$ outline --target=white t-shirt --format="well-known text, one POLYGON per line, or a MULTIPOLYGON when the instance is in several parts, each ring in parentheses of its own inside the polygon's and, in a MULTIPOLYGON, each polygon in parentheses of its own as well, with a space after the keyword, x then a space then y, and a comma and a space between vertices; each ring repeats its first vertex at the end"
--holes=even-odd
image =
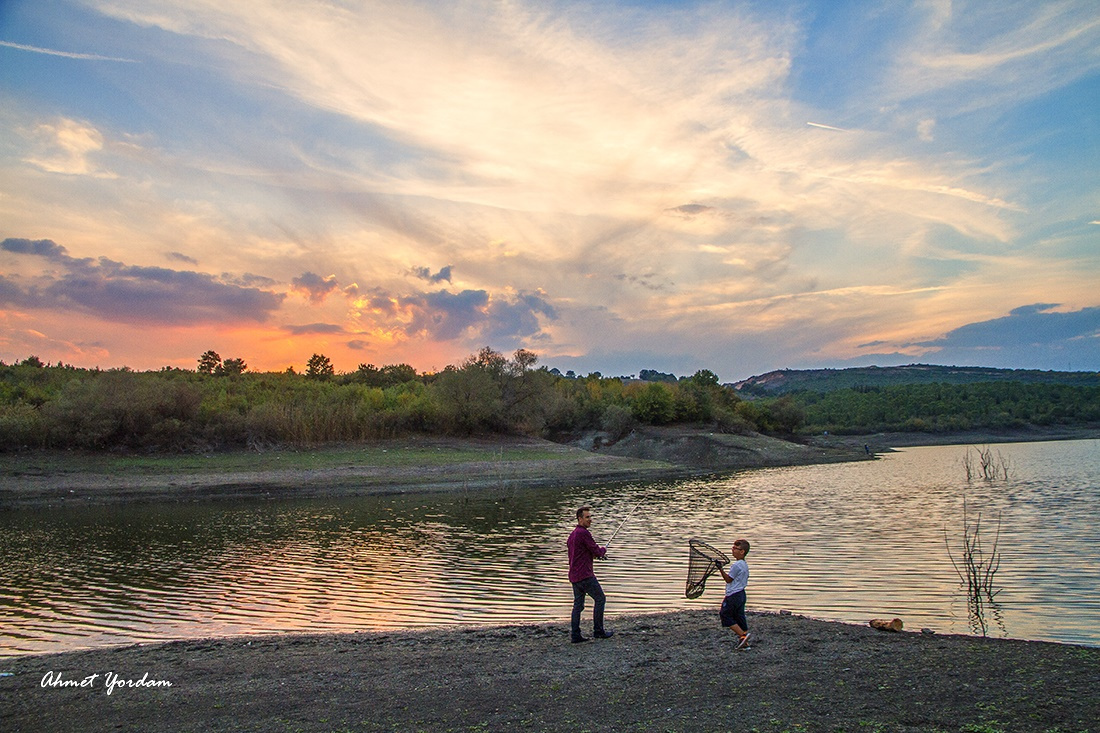
POLYGON ((728 596, 742 590, 746 589, 749 576, 749 569, 747 563, 743 558, 732 563, 728 571, 731 581, 726 584, 725 595, 728 596))

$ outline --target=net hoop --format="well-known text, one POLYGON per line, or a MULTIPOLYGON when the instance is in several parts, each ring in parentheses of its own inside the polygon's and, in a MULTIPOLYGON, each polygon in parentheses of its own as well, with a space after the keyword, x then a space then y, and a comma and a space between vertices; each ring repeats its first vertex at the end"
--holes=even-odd
POLYGON ((689 552, 688 573, 685 588, 685 597, 689 599, 697 598, 703 594, 706 580, 716 569, 716 563, 723 566, 729 564, 730 560, 728 556, 702 540, 691 538, 689 542, 689 552))

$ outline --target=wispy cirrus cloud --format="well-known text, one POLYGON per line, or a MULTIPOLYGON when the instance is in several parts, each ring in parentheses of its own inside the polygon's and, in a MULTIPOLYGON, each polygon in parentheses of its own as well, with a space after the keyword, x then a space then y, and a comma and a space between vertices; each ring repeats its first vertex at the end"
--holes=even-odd
POLYGON ((0 46, 6 47, 29 52, 55 56, 72 59, 80 60, 103 61, 126 63, 138 63, 136 60, 132 59, 107 56, 96 54, 72 52, 43 48, 35 46, 0 40, 0 46))

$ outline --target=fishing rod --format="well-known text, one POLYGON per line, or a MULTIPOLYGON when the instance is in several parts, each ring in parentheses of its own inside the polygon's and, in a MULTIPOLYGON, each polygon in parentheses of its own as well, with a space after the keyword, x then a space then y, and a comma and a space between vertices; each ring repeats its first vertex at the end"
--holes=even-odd
POLYGON ((605 548, 610 546, 611 542, 625 524, 632 514, 640 507, 640 502, 634 506, 634 507, 626 516, 615 530, 607 541, 604 546, 605 548))

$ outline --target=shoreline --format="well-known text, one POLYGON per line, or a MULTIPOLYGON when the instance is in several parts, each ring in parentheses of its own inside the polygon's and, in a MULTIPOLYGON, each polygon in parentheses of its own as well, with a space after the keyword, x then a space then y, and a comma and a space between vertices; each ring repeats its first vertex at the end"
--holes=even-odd
POLYGON ((149 731, 280 730, 325 731, 426 730, 688 730, 1094 731, 1100 708, 1093 681, 1100 676, 1100 649, 1075 645, 902 631, 896 632, 781 613, 750 613, 751 650, 736 651, 730 634, 717 625, 716 595, 705 609, 656 614, 608 615, 612 639, 569 644, 567 622, 502 626, 326 634, 300 634, 202 639, 8 658, 0 662, 0 714, 10 731, 73 731, 123 728, 149 731), (58 679, 75 683, 67 686, 47 684, 58 679), (107 693, 109 674, 117 684, 107 693))
POLYGON ((528 490, 572 485, 681 480, 757 468, 868 460, 899 447, 1100 438, 1100 429, 1055 429, 994 433, 833 435, 813 436, 794 442, 761 435, 734 435, 687 427, 640 428, 613 444, 595 433, 566 444, 531 437, 501 436, 462 439, 418 436, 354 445, 178 457, 167 456, 137 457, 43 451, 9 455, 0 471, 0 511, 125 503, 338 498, 393 493, 424 493, 501 488, 528 490))

